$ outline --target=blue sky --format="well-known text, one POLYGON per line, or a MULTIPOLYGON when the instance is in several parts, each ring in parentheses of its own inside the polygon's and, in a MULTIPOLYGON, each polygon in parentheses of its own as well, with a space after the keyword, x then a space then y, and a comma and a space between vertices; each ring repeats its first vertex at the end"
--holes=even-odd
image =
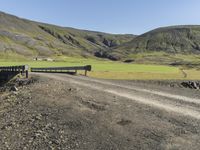
POLYGON ((99 31, 107 32, 112 33, 121 33, 140 34, 155 28, 165 26, 185 24, 200 24, 200 0, 1 0, 0 6, 0 10, 17 16, 33 20, 69 27, 99 31))

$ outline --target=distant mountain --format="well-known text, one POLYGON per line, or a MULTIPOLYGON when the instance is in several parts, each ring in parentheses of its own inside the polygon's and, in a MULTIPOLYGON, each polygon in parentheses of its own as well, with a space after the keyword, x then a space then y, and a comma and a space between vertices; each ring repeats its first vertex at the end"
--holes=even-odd
POLYGON ((120 56, 120 58, 125 58, 129 56, 130 55, 135 55, 139 53, 141 54, 148 53, 164 53, 167 55, 174 55, 178 54, 183 55, 195 55, 200 56, 200 26, 195 26, 189 25, 191 26, 175 26, 159 28, 138 36, 131 41, 118 46, 112 50, 113 51, 109 54, 115 54, 120 56))
POLYGON ((95 57, 96 55, 98 58, 102 51, 109 51, 109 49, 130 41, 136 36, 132 35, 118 35, 110 34, 99 32, 88 31, 62 27, 31 21, 1 12, 0 13, 0 56, 8 55, 15 57, 21 57, 32 58, 38 56, 50 57, 51 56, 61 56, 63 55, 72 56, 95 57))
POLYGON ((79 57, 106 58, 113 60, 118 60, 128 62, 147 63, 170 64, 175 64, 200 63, 200 26, 175 26, 159 28, 138 36, 129 34, 123 35, 111 34, 99 32, 82 30, 71 28, 63 27, 42 23, 32 21, 20 18, 15 16, 0 12, 0 59, 4 58, 8 58, 31 59, 38 57, 77 56, 79 57))

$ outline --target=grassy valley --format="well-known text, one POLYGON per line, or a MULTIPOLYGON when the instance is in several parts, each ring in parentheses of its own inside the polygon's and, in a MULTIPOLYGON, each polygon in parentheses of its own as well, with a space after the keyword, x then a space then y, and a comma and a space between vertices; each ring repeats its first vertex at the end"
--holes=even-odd
POLYGON ((198 70, 200 62, 200 26, 176 26, 156 29, 138 36, 129 34, 121 35, 104 33, 100 32, 82 30, 36 22, 20 18, 15 16, 0 12, 0 66, 9 65, 29 64, 32 67, 63 66, 91 64, 93 67, 93 71, 88 75, 92 77, 115 79, 200 79, 200 74, 198 70), (34 61, 35 58, 39 58, 43 59, 50 58, 55 62, 39 61, 34 61), (186 78, 183 73, 188 73, 186 78))
MULTIPOLYGON (((62 61, 51 62, 45 61, 20 61, 22 62, 16 61, 4 61, 0 63, 0 66, 22 65, 26 64, 30 67, 54 67, 71 66, 88 65, 88 64, 92 65, 92 71, 88 73, 88 76, 91 77, 109 79, 126 79, 131 80, 135 79, 140 80, 169 80, 173 79, 186 80, 198 80, 200 76, 200 71, 199 71, 195 69, 190 69, 181 67, 162 65, 158 65, 136 64, 130 63, 130 64, 119 62, 105 60, 99 59, 90 59, 80 58, 64 57, 63 56, 62 61)), ((84 72, 80 72, 77 73, 84 75, 84 72)))

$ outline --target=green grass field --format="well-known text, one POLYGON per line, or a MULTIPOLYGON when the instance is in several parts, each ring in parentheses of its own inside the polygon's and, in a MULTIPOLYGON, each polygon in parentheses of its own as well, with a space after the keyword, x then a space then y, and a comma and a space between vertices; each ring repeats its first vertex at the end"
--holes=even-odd
MULTIPOLYGON (((184 70, 187 74, 187 78, 184 78, 183 72, 177 67, 166 66, 162 65, 154 65, 132 64, 128 64, 120 62, 115 62, 104 60, 96 60, 92 59, 76 58, 67 57, 63 58, 64 61, 49 62, 45 61, 22 61, 18 62, 12 61, 4 61, 0 60, 0 66, 21 65, 27 64, 31 67, 52 67, 71 66, 88 65, 92 65, 92 71, 88 73, 89 76, 98 78, 113 79, 145 79, 145 80, 149 79, 153 80, 166 79, 200 79, 200 71, 198 71, 194 69, 188 70, 184 70)), ((78 73, 82 74, 82 71, 78 73)))

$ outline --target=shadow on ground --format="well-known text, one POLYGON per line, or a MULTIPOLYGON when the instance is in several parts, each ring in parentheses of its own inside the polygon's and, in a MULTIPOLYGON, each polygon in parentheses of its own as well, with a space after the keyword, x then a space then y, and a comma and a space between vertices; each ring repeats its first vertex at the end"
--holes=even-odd
POLYGON ((19 73, 13 72, 6 72, 2 71, 4 72, 0 72, 0 86, 4 86, 5 82, 6 83, 17 75, 19 73))

